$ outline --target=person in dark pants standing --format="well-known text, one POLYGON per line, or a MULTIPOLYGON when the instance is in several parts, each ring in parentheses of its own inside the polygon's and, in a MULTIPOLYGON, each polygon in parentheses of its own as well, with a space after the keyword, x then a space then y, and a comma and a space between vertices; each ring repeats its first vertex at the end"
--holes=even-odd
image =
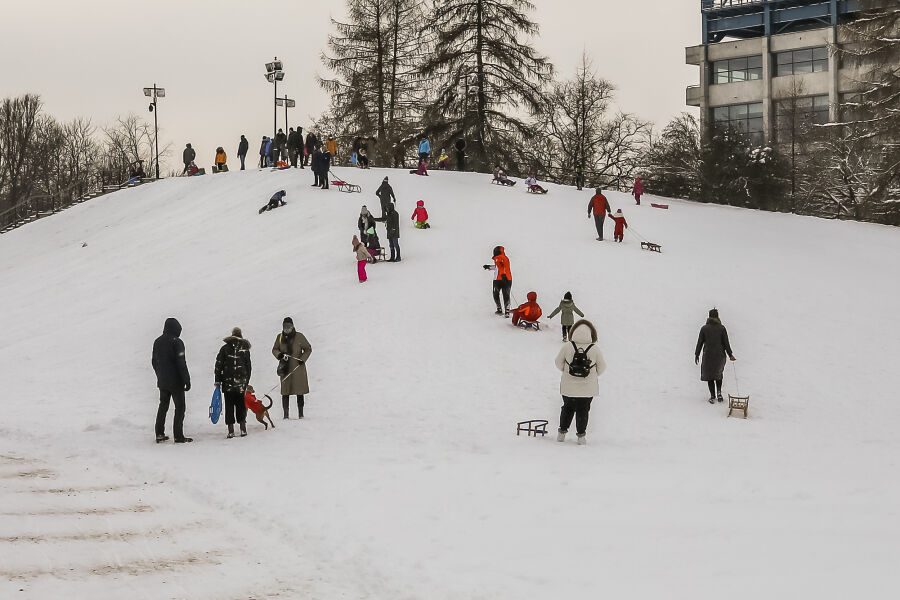
POLYGON ((303 165, 307 165, 311 159, 311 157, 318 144, 317 138, 312 132, 308 132, 306 138, 305 144, 306 152, 303 162, 303 165))
POLYGON ((598 234, 597 241, 603 241, 603 227, 606 215, 611 215, 611 210, 607 200, 603 195, 601 189, 597 187, 596 193, 589 202, 588 207, 588 219, 593 215, 598 234))
POLYGON ((156 374, 160 398, 155 427, 156 443, 167 441, 169 437, 165 435, 165 422, 170 401, 174 401, 175 411, 173 426, 175 443, 193 442, 192 438, 184 437, 183 424, 185 413, 185 393, 191 389, 189 372, 186 363, 184 344, 180 338, 182 327, 176 318, 169 318, 165 321, 163 334, 154 341, 151 364, 156 374))
POLYGON ((714 308, 709 311, 706 324, 701 328, 695 352, 695 364, 699 364, 702 351, 701 380, 707 382, 710 395, 709 403, 723 402, 722 386, 726 355, 732 362, 736 360, 731 349, 726 328, 722 324, 719 318, 718 310, 714 308))
POLYGON ((297 168, 297 163, 301 141, 301 135, 299 130, 294 130, 294 128, 290 128, 287 140, 287 147, 290 164, 293 168, 297 168))
POLYGON ((227 438, 234 438, 234 423, 239 423, 241 437, 246 436, 246 405, 244 399, 244 394, 249 383, 251 374, 250 342, 242 337, 242 330, 238 327, 234 327, 230 336, 224 338, 224 344, 217 355, 214 370, 216 386, 220 388, 224 396, 225 414, 225 420, 228 430, 227 438))
POLYGON ((388 203, 386 226, 387 233, 391 254, 389 262, 400 262, 401 258, 400 254, 399 239, 399 215, 392 203, 388 203))
POLYGON ((294 325, 291 317, 286 317, 283 322, 283 331, 277 336, 271 352, 279 362, 277 372, 281 380, 281 389, 284 419, 289 419, 289 400, 291 395, 297 395, 298 418, 304 418, 305 395, 309 393, 308 378, 305 364, 312 352, 312 348, 305 336, 294 329, 294 325))
POLYGON ((314 182, 313 187, 322 187, 323 183, 321 173, 322 154, 317 146, 313 149, 312 154, 310 167, 314 175, 314 182))
POLYGON ((190 143, 187 143, 185 148, 183 152, 183 158, 184 168, 182 174, 183 175, 187 172, 190 165, 196 158, 196 152, 192 147, 190 143))
POLYGON ((376 220, 384 221, 387 217, 389 205, 390 207, 392 203, 397 201, 392 187, 388 181, 388 177, 386 176, 377 190, 375 195, 379 198, 382 212, 381 218, 376 220))
POLYGON ((592 399, 599 394, 598 377, 605 371, 606 367, 602 354, 597 346, 597 332, 592 323, 583 319, 575 323, 570 330, 569 335, 570 342, 563 344, 555 360, 556 367, 562 372, 560 386, 563 403, 561 410, 557 441, 563 443, 574 416, 576 422, 577 444, 582 445, 586 444, 586 431, 592 399))
POLYGON ((458 171, 462 172, 466 170, 466 157, 465 153, 466 143, 463 138, 458 138, 455 143, 456 152, 457 168, 458 171))
POLYGON ((493 297, 496 306, 496 310, 495 314, 510 317, 510 312, 509 308, 512 279, 509 259, 505 254, 505 250, 503 246, 496 246, 493 251, 493 257, 494 265, 483 265, 484 270, 493 270, 495 273, 495 278, 493 284, 493 297), (505 308, 501 309, 501 292, 505 308))
POLYGON ((241 164, 240 170, 245 170, 245 161, 249 148, 249 143, 245 136, 241 134, 241 139, 239 143, 237 154, 240 160, 241 164))
POLYGON ((332 161, 332 155, 326 147, 323 153, 321 151, 320 164, 320 170, 321 188, 326 190, 329 189, 329 174, 332 161))

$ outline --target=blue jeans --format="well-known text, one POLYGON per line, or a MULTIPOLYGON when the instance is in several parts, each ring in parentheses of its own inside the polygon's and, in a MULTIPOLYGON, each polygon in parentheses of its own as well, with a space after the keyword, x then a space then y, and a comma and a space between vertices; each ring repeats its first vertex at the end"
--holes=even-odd
POLYGON ((241 164, 240 170, 245 170, 245 155, 239 155, 240 160, 241 164))

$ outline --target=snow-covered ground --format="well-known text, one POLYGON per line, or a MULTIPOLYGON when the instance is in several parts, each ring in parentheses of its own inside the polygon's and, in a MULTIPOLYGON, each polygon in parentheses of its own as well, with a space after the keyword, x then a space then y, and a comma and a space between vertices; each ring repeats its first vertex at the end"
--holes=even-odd
POLYGON ((900 230, 669 200, 669 211, 636 206, 627 194, 607 194, 636 230, 663 246, 662 255, 640 250, 637 238, 599 243, 585 209, 591 193, 552 185, 546 197, 488 184, 490 176, 434 172, 428 179, 388 170, 343 170, 338 173, 363 186, 363 195, 313 189, 310 171, 248 172, 169 180, 112 194, 0 236, 0 358, 5 412, 0 431, 0 598, 268 598, 513 599, 566 596, 632 598, 891 598, 900 593, 895 564, 900 532, 898 449, 900 230), (558 317, 545 332, 524 332, 493 315, 490 274, 481 269, 498 243, 507 247, 518 302, 534 289, 547 315, 567 289, 597 327, 608 367, 591 413, 587 446, 515 436, 516 420, 558 417, 558 317), (277 382, 271 344, 288 314, 313 345, 306 420, 283 422, 275 406, 276 429, 267 432, 252 419, 248 438, 229 440, 207 418, 215 353, 234 325, 253 343, 254 385, 262 393, 277 382), (153 428, 157 399, 149 349, 169 315, 180 319, 193 381, 185 424, 191 445, 154 444, 153 428), (358 284, 350 242, 362 202, 380 214, 374 189, 389 174, 400 202, 402 263, 370 265, 368 284, 358 284), (718 306, 739 362, 726 370, 726 392, 750 394, 750 420, 726 418, 726 407, 709 405, 692 356, 698 330, 711 306, 718 306), (415 231, 409 217, 418 199, 425 200, 434 228, 415 231), (289 205, 259 216, 257 209, 278 189, 287 189, 289 205))

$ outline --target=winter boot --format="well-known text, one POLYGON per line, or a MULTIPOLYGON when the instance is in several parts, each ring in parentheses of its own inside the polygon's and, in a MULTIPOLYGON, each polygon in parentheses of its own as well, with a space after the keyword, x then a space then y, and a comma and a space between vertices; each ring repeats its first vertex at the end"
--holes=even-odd
POLYGON ((187 437, 185 437, 180 439, 176 439, 175 442, 176 444, 189 443, 193 442, 193 438, 187 437))
POLYGON ((240 426, 240 435, 241 437, 245 437, 247 436, 246 423, 241 421, 240 426))
POLYGON ((303 420, 304 416, 304 408, 305 402, 304 398, 300 397, 297 401, 298 411, 298 418, 303 420))
POLYGON ((580 445, 586 445, 586 436, 584 435, 578 435, 577 438, 577 444, 580 445))
POLYGON ((708 400, 709 403, 711 404, 715 404, 716 398, 713 396, 711 396, 708 400))
POLYGON ((167 436, 163 434, 160 434, 156 436, 156 443, 160 443, 170 440, 169 436, 167 436))
POLYGON ((234 425, 232 424, 228 424, 230 425, 227 425, 228 430, 227 439, 230 439, 234 437, 234 425))
POLYGON ((717 401, 720 403, 724 402, 724 399, 722 394, 720 392, 717 397, 717 401))
POLYGON ((497 305, 495 313, 497 315, 502 315, 503 313, 503 311, 499 305, 497 305))
POLYGON ((285 420, 289 419, 289 396, 288 398, 287 396, 282 398, 283 410, 283 419, 285 420))
POLYGON ((559 431, 557 437, 557 442, 563 442, 565 441, 566 433, 568 432, 559 431))

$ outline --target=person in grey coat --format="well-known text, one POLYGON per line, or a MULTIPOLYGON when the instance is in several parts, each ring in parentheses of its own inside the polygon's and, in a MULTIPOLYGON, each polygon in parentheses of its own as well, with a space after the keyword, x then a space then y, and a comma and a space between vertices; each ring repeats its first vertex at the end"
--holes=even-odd
POLYGON ((566 292, 563 299, 555 310, 552 311, 547 319, 552 319, 557 313, 561 313, 562 339, 563 342, 568 341, 568 337, 571 327, 574 323, 574 313, 576 313, 581 317, 585 316, 575 305, 573 301, 571 292, 566 292))
POLYGON ((736 360, 731 349, 726 328, 722 324, 719 318, 718 309, 710 309, 706 324, 701 328, 695 351, 695 364, 701 364, 701 381, 707 382, 710 394, 709 403, 723 402, 722 389, 723 374, 727 356, 732 361, 736 360), (702 365, 700 361, 702 351, 702 365))

